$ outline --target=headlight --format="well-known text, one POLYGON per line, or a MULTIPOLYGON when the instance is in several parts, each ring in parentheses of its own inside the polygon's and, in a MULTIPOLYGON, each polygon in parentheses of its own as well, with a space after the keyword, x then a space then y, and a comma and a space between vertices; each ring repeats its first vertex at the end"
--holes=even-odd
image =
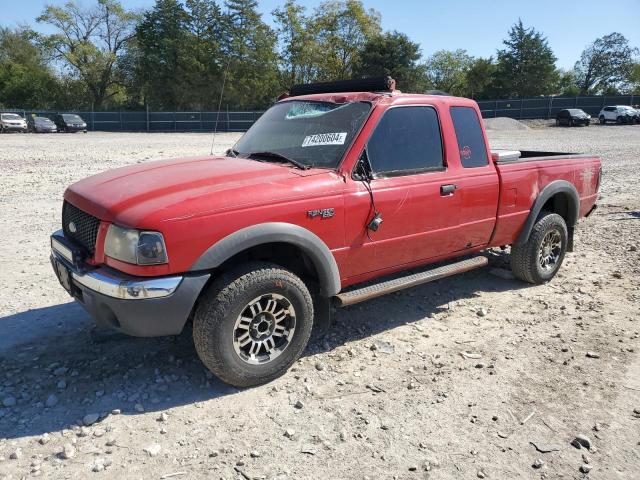
POLYGON ((143 231, 125 228, 112 224, 109 228, 105 240, 104 253, 109 257, 129 263, 141 265, 167 264, 168 260, 164 239, 160 232, 143 231))

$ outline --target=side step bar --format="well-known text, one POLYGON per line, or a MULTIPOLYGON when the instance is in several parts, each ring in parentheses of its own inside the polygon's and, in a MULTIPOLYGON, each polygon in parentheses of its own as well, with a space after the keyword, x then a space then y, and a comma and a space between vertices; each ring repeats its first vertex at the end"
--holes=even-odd
POLYGON ((479 256, 443 266, 430 270, 418 273, 376 284, 336 295, 340 307, 344 307, 359 303, 367 300, 412 287, 437 280, 485 266, 488 264, 488 259, 483 256, 479 256))

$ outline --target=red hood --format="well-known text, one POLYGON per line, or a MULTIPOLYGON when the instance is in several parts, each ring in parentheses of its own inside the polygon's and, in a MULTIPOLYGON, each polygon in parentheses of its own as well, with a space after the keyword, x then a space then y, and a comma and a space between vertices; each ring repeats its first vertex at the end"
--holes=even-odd
POLYGON ((326 170, 313 169, 306 171, 298 170, 285 164, 264 163, 251 160, 225 157, 199 157, 150 162, 112 170, 86 178, 72 185, 65 193, 65 199, 87 212, 103 220, 140 228, 151 228, 167 220, 190 217, 225 209, 242 206, 248 206, 290 197, 301 197, 303 192, 304 177, 330 172, 326 170))

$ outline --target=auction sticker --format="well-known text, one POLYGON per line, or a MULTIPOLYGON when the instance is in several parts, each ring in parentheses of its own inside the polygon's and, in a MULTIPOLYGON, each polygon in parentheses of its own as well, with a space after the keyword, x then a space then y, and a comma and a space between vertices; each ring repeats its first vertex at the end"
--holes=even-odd
POLYGON ((307 136, 303 139, 302 147, 321 146, 326 145, 343 145, 345 142, 347 136, 347 132, 338 132, 334 133, 329 133, 319 134, 307 136))

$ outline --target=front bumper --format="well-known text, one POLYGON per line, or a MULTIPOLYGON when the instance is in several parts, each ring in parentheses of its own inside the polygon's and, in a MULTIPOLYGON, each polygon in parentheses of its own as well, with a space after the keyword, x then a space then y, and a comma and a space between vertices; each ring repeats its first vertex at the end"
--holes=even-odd
POLYGON ((3 124, 2 126, 4 130, 9 131, 13 131, 26 132, 27 130, 27 126, 23 125, 22 125, 3 124))
POLYGON ((91 268, 82 262, 76 246, 64 237, 61 230, 51 235, 51 263, 58 280, 68 293, 82 305, 100 326, 108 327, 129 335, 146 337, 152 336, 176 335, 181 332, 203 287, 209 278, 209 274, 162 277, 133 277, 108 267, 91 268))

